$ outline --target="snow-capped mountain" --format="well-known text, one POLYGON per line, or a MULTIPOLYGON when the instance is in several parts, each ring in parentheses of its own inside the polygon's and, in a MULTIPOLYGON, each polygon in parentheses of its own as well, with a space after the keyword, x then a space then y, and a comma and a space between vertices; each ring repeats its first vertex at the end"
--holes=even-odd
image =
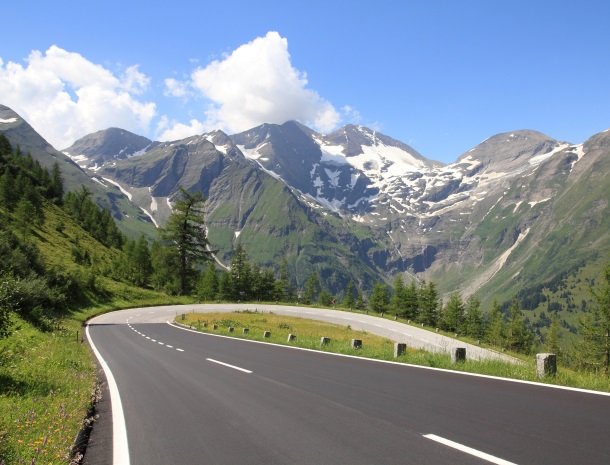
MULTIPOLYGON (((239 240, 259 264, 275 264, 287 257, 299 284, 315 269, 331 289, 340 288, 351 278, 366 288, 377 275, 389 279, 398 272, 436 281, 443 291, 457 290, 489 297, 500 291, 507 299, 516 288, 538 295, 545 284, 574 272, 585 263, 596 263, 610 252, 610 131, 598 134, 581 144, 562 143, 536 131, 522 130, 498 134, 482 142, 447 165, 428 160, 411 147, 366 127, 349 125, 330 134, 320 134, 294 121, 280 125, 266 124, 233 136, 217 131, 170 142, 153 142, 122 130, 104 130, 75 143, 67 152, 86 156, 79 163, 96 168, 88 173, 99 186, 118 187, 159 226, 171 212, 172 198, 180 186, 203 192, 207 198, 210 241, 226 261, 239 240)), ((12 113, 1 114, 0 129, 13 127, 12 113)), ((12 130, 6 133, 25 147, 24 137, 12 130)))
POLYGON ((108 161, 125 159, 130 157, 140 155, 155 145, 152 141, 145 137, 137 135, 125 130, 118 128, 108 128, 88 135, 78 140, 71 146, 61 151, 73 160, 81 167, 95 170, 108 161))
POLYGON ((264 170, 281 179, 316 203, 339 213, 364 213, 370 209, 378 195, 406 174, 427 170, 440 165, 426 159, 411 147, 370 129, 360 126, 348 125, 326 136, 315 132, 296 122, 288 122, 282 125, 266 124, 231 137, 245 156, 257 162, 264 170))

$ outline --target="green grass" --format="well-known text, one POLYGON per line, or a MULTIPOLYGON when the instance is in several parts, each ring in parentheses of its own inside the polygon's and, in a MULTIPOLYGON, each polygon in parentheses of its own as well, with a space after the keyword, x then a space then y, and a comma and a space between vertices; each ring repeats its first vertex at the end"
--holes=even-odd
POLYGON ((0 458, 7 464, 23 464, 40 463, 57 465, 69 463, 73 444, 96 394, 96 376, 93 358, 87 344, 80 341, 83 336, 83 322, 94 315, 120 308, 178 303, 189 303, 185 298, 170 298, 158 293, 116 285, 114 299, 77 311, 63 321, 53 332, 42 332, 20 319, 14 318, 12 335, 0 341, 0 458))
POLYGON ((536 374, 534 355, 527 357, 521 354, 510 354, 522 360, 523 364, 512 364, 495 360, 475 361, 453 364, 448 354, 430 352, 409 348, 403 356, 394 359, 394 346, 391 340, 363 331, 356 331, 347 326, 341 326, 323 322, 263 312, 235 312, 227 313, 186 313, 176 317, 176 322, 186 325, 203 332, 304 348, 423 366, 439 368, 513 379, 610 392, 610 378, 600 375, 578 372, 559 366, 557 375, 540 380, 536 374), (351 349, 351 339, 361 339, 363 344, 362 349, 351 349), (324 345, 319 344, 322 336, 331 338, 331 343, 324 345), (288 334, 294 334, 298 337, 292 342, 287 341, 288 334), (263 331, 270 331, 272 335, 268 338, 263 337, 263 331), (249 334, 243 335, 242 328, 249 328, 249 334), (229 334, 228 327, 233 327, 234 331, 229 334), (217 328, 212 328, 215 323, 217 328))

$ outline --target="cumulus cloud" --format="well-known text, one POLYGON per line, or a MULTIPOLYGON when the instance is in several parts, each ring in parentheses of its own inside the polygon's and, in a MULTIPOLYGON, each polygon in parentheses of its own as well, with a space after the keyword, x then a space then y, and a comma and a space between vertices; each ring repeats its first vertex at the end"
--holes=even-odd
POLYGON ((183 81, 178 80, 174 78, 168 78, 164 80, 165 86, 164 95, 183 98, 189 96, 191 92, 189 82, 183 81))
POLYGON ((117 76, 107 69, 86 59, 78 53, 69 52, 53 45, 46 52, 32 51, 26 60, 26 66, 13 62, 4 63, 0 59, 0 102, 9 106, 23 117, 53 145, 57 148, 67 147, 78 138, 92 132, 112 126, 116 126, 136 132, 147 132, 151 121, 156 113, 156 103, 143 101, 136 98, 148 89, 151 80, 135 66, 128 67, 121 76, 117 76))
POLYGON ((157 129, 158 139, 164 141, 170 141, 183 139, 193 135, 200 134, 207 132, 213 129, 204 123, 196 119, 191 119, 189 124, 180 123, 174 120, 170 120, 167 116, 163 116, 160 120, 157 129))
MULTIPOLYGON (((206 120, 201 126, 220 128, 230 132, 237 132, 249 129, 263 123, 283 123, 288 120, 297 120, 325 133, 337 127, 342 117, 331 103, 309 88, 306 74, 293 67, 288 49, 288 41, 276 32, 268 32, 264 37, 260 37, 239 47, 221 60, 216 60, 203 67, 198 67, 191 75, 190 87, 211 102, 205 112, 206 120)), ((165 81, 167 94, 182 96, 186 95, 186 90, 181 82, 171 79, 165 81)))

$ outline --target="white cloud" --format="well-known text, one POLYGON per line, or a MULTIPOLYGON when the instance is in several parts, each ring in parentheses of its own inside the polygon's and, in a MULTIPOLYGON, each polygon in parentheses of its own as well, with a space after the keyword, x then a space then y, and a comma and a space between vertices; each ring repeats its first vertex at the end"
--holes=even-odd
MULTIPOLYGON (((206 66, 197 68, 192 74, 190 86, 211 102, 205 113, 207 119, 201 126, 219 128, 229 132, 237 132, 249 129, 263 123, 283 123, 288 120, 297 120, 323 132, 329 132, 337 126, 341 118, 339 112, 316 92, 306 87, 308 83, 306 74, 293 67, 291 63, 287 39, 282 37, 276 32, 268 32, 264 37, 260 37, 239 47, 223 59, 213 61, 206 66)), ((179 81, 167 79, 166 84, 166 93, 184 95, 186 91, 179 81)))
POLYGON ((210 131, 212 128, 206 125, 207 124, 196 119, 191 119, 189 124, 180 123, 163 116, 161 118, 157 128, 158 139, 162 141, 170 141, 183 139, 193 135, 200 134, 210 131))
POLYGON ((174 78, 168 78, 164 80, 165 86, 164 95, 183 98, 189 96, 190 92, 190 88, 188 82, 178 80, 174 78))
POLYGON ((143 94, 149 85, 151 79, 139 71, 137 66, 128 67, 120 78, 101 66, 93 63, 77 53, 69 52, 53 45, 44 54, 39 51, 32 51, 26 61, 26 66, 9 61, 6 65, 0 60, 0 102, 10 107, 23 117, 56 148, 65 148, 78 138, 92 132, 112 126, 116 126, 136 132, 146 132, 156 112, 156 103, 140 101, 133 96, 143 94))

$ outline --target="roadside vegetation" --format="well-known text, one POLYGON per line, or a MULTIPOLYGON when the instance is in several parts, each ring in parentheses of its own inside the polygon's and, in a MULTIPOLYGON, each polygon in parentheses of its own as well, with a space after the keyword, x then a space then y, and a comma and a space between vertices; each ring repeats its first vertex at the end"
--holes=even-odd
MULTIPOLYGON (((82 324, 93 315, 119 308, 176 303, 211 302, 279 302, 300 305, 312 305, 364 312, 415 324, 523 357, 529 362, 518 367, 492 362, 465 362, 458 369, 533 380, 532 353, 542 350, 558 353, 562 365, 552 382, 602 390, 609 390, 610 340, 610 267, 597 282, 579 327, 577 341, 569 346, 562 340, 559 321, 550 320, 546 332, 536 332, 521 309, 518 300, 483 308, 475 297, 464 300, 456 293, 443 302, 433 282, 404 282, 398 276, 391 286, 380 282, 369 292, 350 282, 342 293, 331 293, 329 283, 333 278, 312 273, 304 284, 297 285, 284 262, 263 267, 251 262, 244 247, 237 245, 228 271, 220 268, 213 262, 207 239, 202 196, 182 190, 172 199, 173 213, 156 238, 126 237, 119 231, 108 209, 96 205, 86 187, 66 194, 57 164, 49 171, 0 135, 0 330, 0 464, 67 464, 74 458, 76 438, 97 395, 95 365, 86 344, 82 343, 82 324)), ((321 349, 382 359, 393 358, 392 342, 367 334, 359 334, 348 328, 330 328, 316 322, 272 321, 272 315, 218 315, 219 331, 226 331, 230 321, 239 337, 239 324, 251 327, 248 337, 257 337, 264 326, 272 325, 270 341, 287 344, 288 331, 297 336, 295 344, 320 350, 320 337, 325 336, 332 340, 321 349), (363 339, 363 349, 351 349, 351 339, 363 339), (242 321, 237 318, 259 318, 267 321, 242 321)), ((455 368, 446 355, 410 350, 399 361, 443 368, 455 368)), ((190 314, 184 319, 192 325, 197 325, 190 314)))
POLYGON ((562 368, 555 377, 548 377, 542 380, 537 377, 535 363, 533 358, 514 353, 507 353, 520 359, 523 363, 513 364, 496 360, 468 361, 461 363, 452 363, 450 356, 444 353, 434 353, 408 347, 404 355, 394 358, 394 342, 366 331, 353 330, 350 326, 342 326, 324 322, 254 310, 207 313, 188 312, 175 317, 177 323, 205 333, 322 351, 395 362, 474 373, 507 378, 610 392, 610 379, 589 373, 562 368), (352 348, 352 339, 359 339, 362 343, 362 348, 352 348), (321 343, 322 336, 328 338, 329 342, 321 343), (287 340, 290 334, 296 337, 292 341, 287 340), (265 337, 264 332, 270 333, 265 337))

